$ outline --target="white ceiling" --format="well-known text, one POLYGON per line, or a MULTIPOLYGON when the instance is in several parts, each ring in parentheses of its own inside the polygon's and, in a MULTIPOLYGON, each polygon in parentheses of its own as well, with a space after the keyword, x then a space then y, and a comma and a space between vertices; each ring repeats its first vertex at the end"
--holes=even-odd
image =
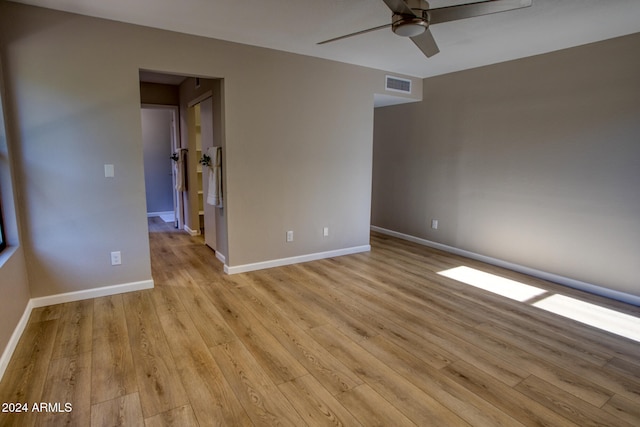
MULTIPOLYGON (((640 32, 640 0, 534 0, 531 7, 523 9, 435 25, 431 30, 442 52, 431 58, 426 59, 410 40, 399 37, 386 29, 320 46, 315 43, 334 37, 385 24, 390 21, 390 12, 382 0, 125 0, 17 0, 23 3, 191 34, 265 47, 370 67, 418 77, 427 77, 548 52, 633 33, 640 32)), ((431 8, 469 2, 473 0, 431 0, 431 8)))

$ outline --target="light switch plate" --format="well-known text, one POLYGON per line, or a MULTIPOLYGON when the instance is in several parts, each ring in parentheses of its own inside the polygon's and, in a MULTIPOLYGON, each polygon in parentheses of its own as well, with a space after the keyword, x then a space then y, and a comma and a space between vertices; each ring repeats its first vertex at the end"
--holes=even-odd
POLYGON ((114 165, 112 164, 106 164, 105 163, 104 168, 105 177, 109 178, 114 177, 114 165))

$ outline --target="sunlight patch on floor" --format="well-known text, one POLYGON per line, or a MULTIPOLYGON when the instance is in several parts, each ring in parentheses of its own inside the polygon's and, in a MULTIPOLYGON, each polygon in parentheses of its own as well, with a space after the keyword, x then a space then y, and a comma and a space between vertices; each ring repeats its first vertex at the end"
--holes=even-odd
POLYGON ((629 315, 610 309, 562 295, 550 293, 546 290, 465 266, 461 266, 439 272, 438 274, 455 280, 520 302, 529 303, 533 306, 576 321, 640 342, 640 318, 629 315), (548 292, 549 296, 539 298, 548 292))
POLYGON ((640 318, 622 313, 590 303, 565 296, 556 294, 548 297, 533 304, 534 306, 577 321, 636 341, 640 341, 640 318))
POLYGON ((515 300, 522 302, 526 301, 543 294, 548 291, 533 286, 527 285, 517 281, 505 278, 489 273, 465 266, 462 266, 439 272, 439 274, 469 285, 515 300))

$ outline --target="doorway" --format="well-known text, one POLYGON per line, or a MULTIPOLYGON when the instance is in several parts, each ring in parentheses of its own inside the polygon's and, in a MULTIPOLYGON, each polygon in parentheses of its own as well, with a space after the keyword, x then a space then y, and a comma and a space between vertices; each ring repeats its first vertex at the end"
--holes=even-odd
POLYGON ((219 194, 226 193, 226 181, 224 177, 226 169, 224 126, 224 80, 219 78, 200 78, 162 73, 146 70, 139 70, 142 106, 173 106, 175 112, 173 130, 175 134, 173 152, 169 156, 177 160, 170 160, 176 169, 179 158, 183 173, 175 175, 180 177, 180 190, 172 196, 176 207, 176 226, 193 236, 202 235, 202 242, 214 250, 215 257, 225 264, 228 260, 227 222, 226 217, 226 203, 220 202, 217 206, 207 205, 206 199, 208 188, 208 169, 202 167, 199 161, 210 146, 219 147, 220 168, 218 169, 221 186, 219 194))
POLYGON ((176 189, 176 172, 171 159, 172 153, 176 152, 178 144, 178 107, 173 106, 143 105, 141 109, 142 134, 146 200, 148 217, 159 216, 163 221, 173 223, 175 227, 182 228, 183 216, 182 199, 176 189))

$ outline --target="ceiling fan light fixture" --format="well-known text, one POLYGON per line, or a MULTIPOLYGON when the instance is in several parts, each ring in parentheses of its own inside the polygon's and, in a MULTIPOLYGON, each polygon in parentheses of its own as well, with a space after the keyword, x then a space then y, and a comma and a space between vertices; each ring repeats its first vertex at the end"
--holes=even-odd
POLYGON ((414 37, 419 35, 425 32, 429 25, 428 21, 418 17, 401 17, 398 19, 394 19, 392 26, 392 29, 395 34, 404 37, 414 37))

